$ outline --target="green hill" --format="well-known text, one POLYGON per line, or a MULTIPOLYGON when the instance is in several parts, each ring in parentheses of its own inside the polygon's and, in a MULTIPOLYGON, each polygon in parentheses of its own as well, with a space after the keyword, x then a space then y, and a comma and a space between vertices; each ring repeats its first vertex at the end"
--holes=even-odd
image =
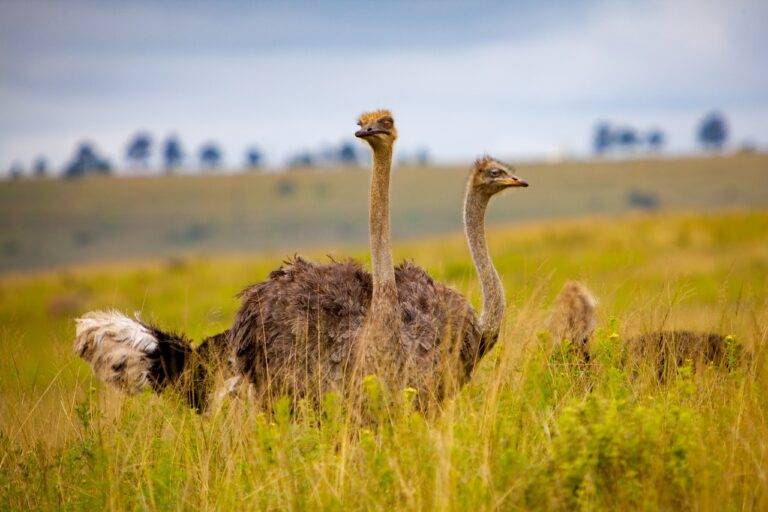
MULTIPOLYGON (((341 170, 297 172, 285 175, 237 175, 116 179, 104 178, 72 182, 52 181, 26 181, 0 184, 0 272, 48 268, 92 262, 119 261, 189 254, 219 254, 274 250, 287 253, 312 247, 366 244, 368 171, 364 169, 341 170)), ((519 166, 519 173, 531 183, 531 188, 496 199, 489 213, 489 223, 508 222, 596 214, 612 215, 637 209, 690 210, 708 211, 716 208, 768 206, 768 156, 757 154, 714 158, 623 162, 593 162, 519 166)), ((392 225, 397 240, 460 230, 460 206, 467 167, 433 168, 398 168, 393 176, 392 225)))

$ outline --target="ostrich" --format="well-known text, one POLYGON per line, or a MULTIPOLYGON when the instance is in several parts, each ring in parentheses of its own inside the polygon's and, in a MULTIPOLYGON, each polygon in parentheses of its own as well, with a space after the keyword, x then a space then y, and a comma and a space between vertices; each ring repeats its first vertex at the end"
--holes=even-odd
POLYGON ((589 343, 597 323, 596 318, 596 311, 597 301, 588 288, 582 283, 574 281, 567 281, 556 298, 553 312, 550 318, 549 329, 555 341, 569 340, 572 344, 574 350, 578 351, 586 362, 590 360, 589 343))
POLYGON ((482 286, 484 305, 479 321, 467 301, 455 291, 433 280, 425 271, 408 261, 393 268, 390 244, 389 213, 389 183, 393 146, 398 134, 388 110, 362 114, 356 135, 366 141, 374 151, 370 195, 370 235, 372 275, 354 261, 317 264, 297 256, 270 274, 266 280, 242 291, 242 304, 230 329, 200 345, 206 350, 192 350, 186 340, 115 313, 90 313, 78 321, 76 350, 93 365, 96 376, 130 391, 148 387, 159 390, 173 382, 181 381, 192 405, 203 403, 210 381, 206 369, 211 361, 227 359, 236 379, 246 379, 260 396, 272 397, 288 394, 295 398, 314 396, 333 388, 343 390, 358 377, 377 372, 393 384, 414 386, 426 401, 433 389, 438 399, 446 391, 445 376, 455 376, 457 383, 465 381, 478 361, 495 344, 504 311, 504 291, 485 244, 484 215, 490 197, 507 188, 528 186, 507 166, 487 156, 475 162, 467 186, 464 205, 465 232, 482 286))
MULTIPOLYGON (((729 351, 727 338, 719 333, 685 330, 662 330, 641 334, 628 339, 625 345, 627 352, 633 354, 635 359, 647 359, 651 360, 657 372, 658 379, 663 382, 670 370, 682 365, 689 359, 696 363, 713 363, 720 366, 727 366, 733 363, 733 358, 742 356, 738 347, 734 347, 729 360, 729 351)), ((590 343, 596 324, 596 309, 597 301, 587 287, 582 283, 569 281, 564 286, 557 297, 549 328, 556 342, 568 339, 586 363, 592 358, 590 343)))
POLYGON ((489 256, 484 234, 484 214, 490 197, 507 188, 528 186, 525 181, 516 177, 508 166, 486 156, 475 163, 466 188, 464 207, 465 233, 482 287, 484 304, 479 322, 467 300, 454 290, 434 280, 422 269, 408 261, 392 268, 387 204, 393 127, 390 115, 384 111, 361 117, 361 130, 356 133, 370 143, 374 154, 374 171, 371 190, 371 250, 373 271, 370 276, 355 262, 316 264, 296 258, 271 274, 269 279, 243 291, 243 304, 230 331, 236 372, 256 386, 257 394, 302 396, 344 386, 349 378, 374 372, 387 377, 390 383, 415 387, 423 400, 438 399, 446 392, 446 380, 455 377, 458 385, 467 378, 478 361, 496 343, 505 306, 503 286, 489 256))

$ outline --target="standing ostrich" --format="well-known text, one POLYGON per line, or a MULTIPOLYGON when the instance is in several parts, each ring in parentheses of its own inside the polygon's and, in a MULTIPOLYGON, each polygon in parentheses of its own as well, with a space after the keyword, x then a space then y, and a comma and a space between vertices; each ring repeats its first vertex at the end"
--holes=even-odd
POLYGON ((350 377, 377 373, 396 385, 408 385, 418 389, 422 400, 439 399, 452 377, 458 385, 467 378, 479 360, 496 343, 505 306, 504 289, 487 250, 484 227, 484 214, 490 198, 505 188, 527 186, 526 182, 516 177, 506 165, 486 156, 475 163, 467 185, 464 206, 465 233, 482 286, 484 306, 479 322, 467 300, 454 290, 433 280, 423 269, 407 261, 393 269, 389 235, 388 188, 394 132, 393 122, 388 112, 380 111, 361 117, 361 130, 355 134, 370 143, 374 154, 370 209, 371 249, 373 273, 368 275, 356 262, 317 264, 296 258, 271 274, 268 280, 243 291, 243 304, 231 329, 231 339, 236 371, 254 385, 258 396, 288 394, 295 397, 344 387, 350 377))
POLYGON ((297 257, 270 274, 266 280, 242 291, 242 305, 229 331, 204 342, 205 352, 198 355, 182 337, 168 334, 115 313, 90 313, 78 321, 76 350, 93 365, 98 377, 130 391, 152 386, 156 391, 173 382, 184 381, 188 396, 202 401, 209 385, 207 364, 219 354, 228 354, 233 373, 251 383, 259 395, 273 397, 288 393, 295 398, 343 388, 363 375, 376 372, 393 384, 415 386, 426 400, 430 391, 443 394, 445 375, 455 375, 460 383, 468 376, 480 358, 495 344, 504 310, 504 294, 501 282, 488 254, 484 231, 484 214, 490 197, 505 188, 527 186, 506 165, 487 157, 476 161, 466 189, 464 215, 466 234, 482 285, 484 306, 479 324, 470 305, 460 294, 435 281, 422 269, 408 262, 393 268, 390 241, 389 214, 389 183, 393 148, 397 134, 391 114, 385 110, 361 115, 357 136, 368 142, 374 152, 370 196, 370 226, 372 275, 353 261, 316 264, 297 257), (192 377, 180 379, 186 364, 192 377))

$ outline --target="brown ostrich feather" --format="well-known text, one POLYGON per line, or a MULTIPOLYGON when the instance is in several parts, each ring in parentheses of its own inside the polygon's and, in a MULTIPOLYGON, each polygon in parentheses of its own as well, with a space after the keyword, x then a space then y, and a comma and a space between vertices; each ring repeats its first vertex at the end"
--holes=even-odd
MULTIPOLYGON (((242 291, 242 305, 230 330, 230 340, 234 371, 248 377, 260 396, 276 397, 287 394, 295 399, 333 389, 341 390, 348 384, 358 340, 372 296, 372 276, 357 263, 353 261, 319 264, 296 256, 275 271, 263 282, 242 291)), ((459 293, 435 281, 421 268, 409 262, 405 262, 394 269, 402 328, 400 344, 417 370, 406 378, 406 383, 424 392, 430 392, 439 369, 447 363, 446 353, 454 354, 461 382, 467 377, 473 348, 479 341, 479 332, 472 308, 459 293)))
POLYGON ((378 109, 373 111, 367 112, 361 114, 358 119, 358 123, 362 124, 366 124, 374 122, 379 120, 385 117, 393 117, 390 111, 386 109, 378 109))
POLYGON ((549 328, 553 335, 556 342, 567 340, 571 342, 574 349, 580 352, 587 362, 590 358, 590 340, 596 325, 596 311, 597 301, 589 290, 584 284, 574 281, 568 281, 562 288, 556 299, 554 311, 550 319, 549 328))
POLYGON ((389 110, 378 110, 360 115, 361 124, 381 121, 393 125, 388 136, 369 140, 373 152, 373 173, 370 181, 371 274, 354 261, 313 263, 295 255, 270 274, 263 282, 250 286, 241 293, 242 304, 229 331, 208 339, 195 351, 182 336, 168 335, 153 327, 122 316, 89 318, 78 326, 76 349, 84 358, 91 359, 87 347, 102 351, 110 360, 126 352, 136 371, 126 372, 126 366, 118 364, 101 373, 95 365, 96 375, 125 381, 125 389, 139 389, 160 380, 163 386, 152 386, 158 392, 166 383, 181 381, 193 396, 191 403, 204 403, 211 381, 207 361, 227 360, 227 367, 239 380, 244 378, 257 396, 269 399, 289 394, 295 401, 304 397, 317 398, 332 388, 342 391, 359 386, 358 379, 375 372, 389 384, 414 387, 419 392, 419 403, 427 405, 464 382, 480 359, 496 342, 504 311, 504 291, 487 249, 483 220, 491 196, 504 188, 503 181, 487 176, 486 186, 468 186, 465 197, 465 232, 483 289, 484 308, 479 320, 467 300, 454 290, 435 281, 421 268, 407 261, 393 268, 389 228, 389 181, 395 129, 389 110), (156 365, 157 354, 172 348, 182 355, 161 359, 163 365, 156 365), (174 364, 171 371, 165 369, 165 359, 174 364), (489 188, 487 180, 500 185, 489 188))
POLYGON ((473 163, 473 171, 475 172, 480 171, 485 169, 489 166, 501 165, 507 167, 511 167, 510 165, 486 154, 476 159, 473 163))
POLYGON ((656 371, 657 377, 660 382, 664 382, 681 366, 690 362, 695 369, 707 364, 727 368, 731 364, 727 356, 726 337, 718 333, 710 332, 683 330, 665 330, 641 334, 629 339, 627 343, 628 352, 632 355, 631 361, 635 366, 641 361, 650 361, 656 371))
MULTIPOLYGON (((628 362, 636 366, 643 361, 649 361, 655 369, 658 379, 663 382, 671 372, 690 361, 697 367, 703 364, 711 364, 722 367, 728 367, 731 363, 728 356, 726 337, 721 334, 713 332, 685 330, 658 330, 645 333, 628 338, 624 344, 624 355, 631 356, 628 362)), ((597 301, 587 287, 582 283, 571 281, 564 285, 556 300, 549 327, 556 343, 568 340, 586 363, 591 359, 591 340, 596 324, 596 309, 597 301)), ((742 356, 740 348, 735 346, 733 355, 737 363, 742 356)))

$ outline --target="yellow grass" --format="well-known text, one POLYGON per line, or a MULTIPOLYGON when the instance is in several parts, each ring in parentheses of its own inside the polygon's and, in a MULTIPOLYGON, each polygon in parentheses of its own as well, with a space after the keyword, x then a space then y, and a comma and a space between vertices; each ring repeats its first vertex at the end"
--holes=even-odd
MULTIPOLYGON (((531 509, 763 510, 768 508, 768 376, 765 353, 768 340, 768 212, 746 210, 703 214, 675 213, 590 217, 572 221, 498 226, 490 231, 490 247, 505 284, 510 307, 500 343, 464 390, 428 416, 417 412, 399 395, 377 402, 377 389, 368 389, 372 419, 362 428, 349 420, 348 409, 341 397, 328 396, 319 410, 303 404, 292 413, 286 401, 267 409, 259 404, 228 403, 205 418, 185 409, 173 394, 124 397, 92 379, 88 367, 71 353, 74 316, 93 308, 116 307, 200 338, 226 327, 238 305, 233 295, 246 284, 260 280, 279 263, 282 254, 217 258, 189 257, 130 265, 109 265, 0 279, 0 482, 0 509, 289 509, 452 510, 531 509), (630 373, 621 362, 622 339, 645 330, 676 327, 721 331, 745 346, 750 358, 732 370, 683 367, 672 381, 660 386, 649 367, 630 373), (566 352, 552 351, 542 327, 558 287, 569 277, 585 280, 601 299, 595 361, 588 367, 579 364, 566 352)), ((459 234, 397 245, 397 258, 411 258, 479 303, 479 289, 463 240, 459 234)), ((340 251, 313 251, 309 256, 317 258, 340 251)), ((352 255, 365 256, 362 246, 352 255)))

